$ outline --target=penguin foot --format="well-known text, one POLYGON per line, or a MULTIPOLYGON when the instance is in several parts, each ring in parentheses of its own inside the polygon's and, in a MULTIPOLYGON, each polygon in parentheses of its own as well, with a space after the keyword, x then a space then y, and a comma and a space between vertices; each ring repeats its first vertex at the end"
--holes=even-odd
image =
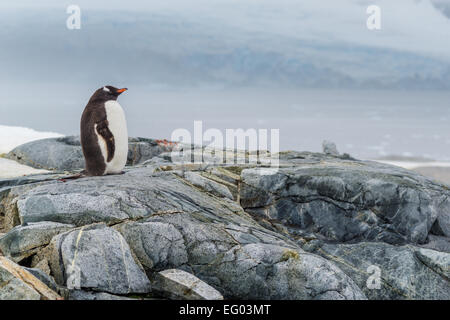
POLYGON ((62 178, 57 180, 58 181, 63 182, 67 182, 67 180, 73 180, 78 179, 84 176, 83 173, 79 173, 79 174, 74 175, 62 178))
POLYGON ((119 171, 121 172, 109 173, 107 174, 109 175, 121 175, 125 174, 125 171, 119 171))

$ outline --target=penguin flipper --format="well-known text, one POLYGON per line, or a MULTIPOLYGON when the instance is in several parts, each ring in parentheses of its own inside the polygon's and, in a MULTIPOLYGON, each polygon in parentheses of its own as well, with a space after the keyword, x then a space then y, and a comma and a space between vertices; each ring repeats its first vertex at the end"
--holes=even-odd
POLYGON ((108 120, 105 119, 97 123, 96 130, 99 135, 103 138, 106 144, 107 148, 107 162, 109 162, 113 159, 115 151, 115 144, 114 137, 108 126, 109 125, 108 120))

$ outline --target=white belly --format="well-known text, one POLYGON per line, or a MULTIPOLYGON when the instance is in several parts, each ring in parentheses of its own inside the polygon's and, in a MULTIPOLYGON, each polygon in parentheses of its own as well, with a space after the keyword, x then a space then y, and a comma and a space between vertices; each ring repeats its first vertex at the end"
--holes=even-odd
POLYGON ((126 121, 123 109, 117 101, 111 100, 105 103, 106 114, 109 125, 108 126, 114 137, 115 145, 115 150, 114 155, 111 161, 107 163, 107 149, 106 144, 102 137, 98 135, 99 143, 106 165, 105 174, 109 174, 120 173, 126 165, 128 152, 128 137, 126 121))

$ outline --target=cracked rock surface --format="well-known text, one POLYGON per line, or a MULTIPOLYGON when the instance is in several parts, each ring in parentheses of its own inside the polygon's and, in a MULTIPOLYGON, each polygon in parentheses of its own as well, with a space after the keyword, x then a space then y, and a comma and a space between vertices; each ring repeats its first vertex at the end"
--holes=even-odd
POLYGON ((63 174, 55 173, 0 181, 0 244, 0 249, 5 257, 33 270, 40 270, 55 280, 57 292, 68 299, 175 298, 242 299, 449 299, 450 215, 449 188, 444 185, 407 170, 374 162, 356 160, 346 156, 301 152, 280 152, 280 166, 278 170, 256 168, 257 164, 181 164, 172 162, 170 153, 159 151, 153 154, 144 164, 128 167, 125 174, 61 181, 63 174))

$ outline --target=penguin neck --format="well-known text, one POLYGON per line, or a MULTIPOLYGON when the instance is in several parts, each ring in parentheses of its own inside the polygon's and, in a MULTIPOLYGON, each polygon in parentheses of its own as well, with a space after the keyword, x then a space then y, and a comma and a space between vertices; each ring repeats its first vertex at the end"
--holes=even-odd
POLYGON ((117 97, 112 97, 109 99, 105 99, 102 97, 97 97, 99 98, 94 97, 90 99, 88 103, 99 104, 104 104, 109 101, 117 101, 117 97))

